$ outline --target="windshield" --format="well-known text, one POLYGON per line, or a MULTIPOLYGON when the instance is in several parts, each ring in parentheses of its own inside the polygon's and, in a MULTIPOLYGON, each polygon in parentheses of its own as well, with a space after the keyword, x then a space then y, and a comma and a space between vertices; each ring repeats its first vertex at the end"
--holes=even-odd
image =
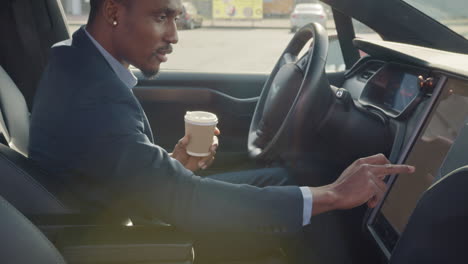
MULTIPOLYGON (((180 16, 177 23, 179 42, 173 46, 174 50, 167 62, 161 65, 161 69, 169 71, 239 73, 269 73, 275 65, 285 48, 294 36, 295 32, 305 25, 313 22, 321 24, 326 30, 330 37, 330 44, 326 67, 326 72, 340 72, 345 70, 345 65, 338 39, 334 19, 330 6, 316 0, 181 0, 187 12, 180 16), (297 12, 298 9, 306 11, 297 12)), ((70 32, 74 32, 86 23, 90 8, 90 2, 86 0, 61 0, 69 23, 70 32)), ((377 35, 361 26, 357 30, 359 35, 368 38, 377 35)), ((310 44, 306 44, 299 57, 306 53, 310 44)))
POLYGON ((467 0, 448 0, 444 1, 436 0, 403 0, 406 2, 437 21, 446 26, 455 32, 467 39, 468 39, 468 4, 467 0))

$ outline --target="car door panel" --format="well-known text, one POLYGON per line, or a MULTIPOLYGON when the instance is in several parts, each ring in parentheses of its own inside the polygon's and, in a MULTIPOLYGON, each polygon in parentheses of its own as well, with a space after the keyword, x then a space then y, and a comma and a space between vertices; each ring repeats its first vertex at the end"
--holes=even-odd
POLYGON ((140 73, 136 72, 137 77, 142 81, 134 89, 134 93, 141 103, 146 113, 153 130, 156 143, 170 152, 178 140, 184 136, 184 116, 187 111, 201 110, 216 113, 219 120, 218 126, 221 131, 220 144, 216 157, 217 161, 208 172, 198 174, 211 174, 231 170, 253 168, 254 164, 248 159, 247 150, 247 136, 251 120, 259 95, 268 75, 264 74, 216 74, 169 72, 163 72, 155 80, 144 80, 140 73))
POLYGON ((156 80, 141 80, 138 86, 134 88, 134 92, 144 108, 155 134, 156 143, 167 149, 172 148, 175 144, 184 134, 184 116, 186 111, 200 110, 213 112, 218 115, 219 122, 218 126, 222 132, 221 139, 222 151, 231 152, 246 152, 246 139, 252 115, 264 82, 266 81, 267 75, 239 74, 215 74, 193 73, 166 72, 160 74, 156 80))
MULTIPOLYGON (((247 157, 247 137, 251 120, 255 107, 264 84, 268 78, 268 74, 239 74, 179 72, 161 72, 158 77, 152 80, 145 79, 137 70, 135 74, 140 79, 139 84, 134 88, 134 92, 144 108, 154 133, 156 143, 169 151, 173 148, 176 143, 184 134, 184 116, 187 111, 199 110, 212 112, 218 115, 219 122, 218 126, 221 131, 220 146, 217 156, 217 160, 223 160, 225 164, 230 162, 242 160, 247 157)), ((329 74, 330 82, 339 86, 344 73, 329 74)))

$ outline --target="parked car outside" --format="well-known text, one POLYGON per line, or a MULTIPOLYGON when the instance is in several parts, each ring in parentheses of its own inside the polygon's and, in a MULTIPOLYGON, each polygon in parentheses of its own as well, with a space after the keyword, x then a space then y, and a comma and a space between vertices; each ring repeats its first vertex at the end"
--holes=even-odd
POLYGON ((313 3, 309 3, 297 4, 294 9, 290 16, 291 26, 291 32, 295 32, 299 28, 309 23, 314 22, 320 23, 322 25, 326 28, 327 15, 325 10, 322 4, 317 1, 313 3))
POLYGON ((195 6, 194 7, 193 3, 187 2, 183 2, 183 12, 180 17, 177 23, 178 28, 181 29, 193 29, 202 27, 203 20, 203 16, 199 15, 199 13, 195 6))

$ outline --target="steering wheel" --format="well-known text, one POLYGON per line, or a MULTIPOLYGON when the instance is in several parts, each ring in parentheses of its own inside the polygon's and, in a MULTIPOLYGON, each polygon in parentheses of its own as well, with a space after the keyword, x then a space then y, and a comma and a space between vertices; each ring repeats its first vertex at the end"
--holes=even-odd
POLYGON ((298 144, 297 139, 304 133, 310 136, 319 131, 321 122, 326 116, 333 103, 334 96, 325 73, 325 68, 328 49, 328 35, 325 29, 319 23, 311 23, 298 30, 281 56, 264 86, 255 110, 248 135, 248 151, 251 158, 259 160, 271 160, 292 149, 298 144), (305 55, 298 59, 299 53, 312 38, 312 43, 305 55))

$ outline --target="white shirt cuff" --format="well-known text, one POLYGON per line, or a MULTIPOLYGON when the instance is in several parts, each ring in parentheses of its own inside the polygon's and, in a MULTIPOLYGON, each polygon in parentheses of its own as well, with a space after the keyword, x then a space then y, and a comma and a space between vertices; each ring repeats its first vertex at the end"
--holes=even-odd
POLYGON ((313 199, 312 192, 310 188, 308 187, 300 187, 303 197, 303 226, 310 224, 311 220, 312 213, 313 199))

